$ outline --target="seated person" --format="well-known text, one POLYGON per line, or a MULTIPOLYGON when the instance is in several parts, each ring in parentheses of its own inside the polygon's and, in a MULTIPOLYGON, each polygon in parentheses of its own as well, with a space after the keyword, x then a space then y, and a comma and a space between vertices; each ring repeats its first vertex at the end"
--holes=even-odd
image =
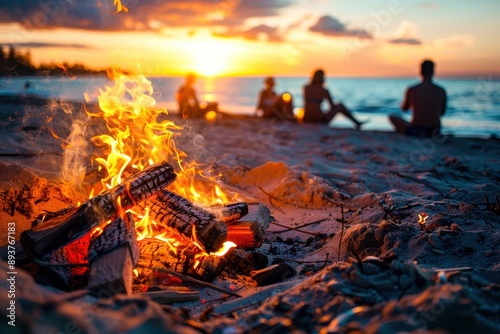
POLYGON ((176 95, 176 99, 178 103, 179 108, 179 112, 185 119, 190 118, 197 118, 204 117, 208 111, 218 111, 218 104, 214 102, 205 104, 206 106, 201 107, 196 96, 196 93, 193 86, 196 80, 195 74, 189 74, 186 78, 184 84, 177 90, 176 95))
POLYGON ((258 104, 256 108, 256 113, 260 112, 262 118, 276 118, 282 120, 295 120, 293 113, 293 103, 291 94, 287 93, 283 93, 282 95, 277 95, 273 88, 275 84, 273 77, 269 77, 264 80, 265 88, 259 92, 259 97, 258 104))
POLYGON ((328 124, 336 115, 337 113, 341 113, 355 123, 357 129, 359 130, 363 122, 358 121, 343 104, 335 104, 329 91, 323 87, 324 83, 324 70, 316 70, 314 73, 310 83, 304 87, 304 114, 303 121, 313 123, 324 123, 328 124), (321 103, 326 99, 330 106, 330 110, 326 113, 321 110, 321 103))
POLYGON ((394 127, 396 132, 409 135, 426 136, 439 135, 441 126, 440 117, 445 114, 447 97, 445 90, 431 81, 434 73, 434 63, 429 60, 424 60, 421 65, 422 82, 407 89, 405 95, 401 108, 404 111, 412 110, 412 118, 410 124, 400 117, 392 115, 388 118, 394 127))

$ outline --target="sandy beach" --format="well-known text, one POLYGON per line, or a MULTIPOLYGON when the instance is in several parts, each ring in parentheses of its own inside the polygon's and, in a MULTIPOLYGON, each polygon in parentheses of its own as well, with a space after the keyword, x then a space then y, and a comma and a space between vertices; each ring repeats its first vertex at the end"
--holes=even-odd
MULTIPOLYGON (((425 138, 409 137, 393 133, 332 128, 322 125, 219 116, 215 121, 172 119, 183 128, 178 144, 209 173, 219 176, 220 186, 227 191, 239 194, 241 201, 265 203, 278 225, 270 224, 264 244, 256 251, 268 256, 269 264, 280 259, 295 269, 295 275, 269 287, 258 287, 250 277, 225 270, 212 284, 237 291, 243 298, 228 297, 205 288, 199 288, 202 300, 163 308, 138 296, 122 297, 96 302, 77 295, 76 300, 61 294, 58 310, 40 309, 59 294, 35 285, 27 274, 19 273, 17 287, 18 319, 32 331, 42 328, 62 328, 60 324, 44 324, 43 317, 60 311, 66 321, 75 320, 84 330, 112 331, 120 314, 133 305, 141 305, 122 326, 123 331, 146 330, 154 325, 177 332, 211 332, 217 329, 221 333, 293 331, 297 333, 378 332, 495 332, 500 326, 499 284, 500 258, 500 212, 496 202, 500 193, 500 147, 498 139, 459 138, 455 137, 425 138), (95 311, 93 319, 81 320, 82 314, 90 310, 95 311), (426 223, 418 224, 418 218, 426 213, 426 223), (292 228, 319 221, 296 230, 292 228), (27 308, 32 301, 35 308, 27 308)), ((76 201, 60 192, 60 168, 65 152, 49 132, 50 125, 30 124, 1 134, 0 213, 1 245, 6 244, 8 222, 16 222, 16 239, 40 213, 62 209, 76 201)), ((6 298, 6 270, 1 270, 2 303, 6 298)))

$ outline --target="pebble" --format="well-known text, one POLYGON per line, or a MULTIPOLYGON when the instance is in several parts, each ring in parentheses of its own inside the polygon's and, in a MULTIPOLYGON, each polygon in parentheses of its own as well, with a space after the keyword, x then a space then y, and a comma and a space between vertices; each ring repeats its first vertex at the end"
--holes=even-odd
POLYGON ((432 251, 437 254, 444 255, 448 254, 447 253, 439 249, 433 248, 432 247, 432 251))
POLYGON ((430 235, 429 233, 428 240, 429 244, 436 248, 441 248, 442 246, 442 242, 439 237, 436 233, 431 233, 430 235))

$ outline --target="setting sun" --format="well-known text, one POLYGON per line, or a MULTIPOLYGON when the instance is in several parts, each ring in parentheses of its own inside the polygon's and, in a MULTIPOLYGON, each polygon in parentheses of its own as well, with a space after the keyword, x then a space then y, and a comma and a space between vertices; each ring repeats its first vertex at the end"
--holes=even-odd
POLYGON ((235 50, 234 46, 226 41, 212 38, 194 38, 194 39, 187 40, 182 48, 186 55, 186 61, 185 66, 187 71, 192 71, 202 76, 216 76, 225 75, 231 72, 234 63, 234 59, 237 55, 237 50, 235 50))
POLYGON ((203 76, 215 76, 223 74, 227 67, 227 55, 222 54, 215 49, 207 50, 207 52, 199 52, 194 55, 193 64, 193 71, 203 76))

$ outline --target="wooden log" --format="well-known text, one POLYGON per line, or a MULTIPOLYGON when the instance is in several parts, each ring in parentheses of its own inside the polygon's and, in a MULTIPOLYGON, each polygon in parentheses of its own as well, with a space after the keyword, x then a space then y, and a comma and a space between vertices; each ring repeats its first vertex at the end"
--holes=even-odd
POLYGON ((32 258, 40 258, 44 255, 78 238, 107 221, 114 219, 121 212, 130 208, 161 190, 173 181, 176 176, 171 166, 164 161, 149 167, 125 180, 120 184, 91 199, 80 206, 68 208, 47 217, 41 214, 34 223, 32 229, 25 231, 21 234, 21 241, 25 252, 32 258))
POLYGON ((102 230, 98 229, 94 230, 90 237, 90 243, 88 253, 88 259, 90 263, 100 256, 123 244, 128 244, 129 246, 134 266, 137 265, 139 256, 139 251, 136 234, 135 225, 131 214, 127 213, 124 218, 118 217, 108 224, 104 225, 102 230))
POLYGON ((251 277, 256 281, 259 286, 264 286, 281 282, 288 278, 292 277, 296 275, 296 270, 288 264, 284 263, 279 263, 281 264, 276 264, 268 267, 264 269, 257 271, 251 272, 251 277))
POLYGON ((133 269, 137 265, 139 256, 139 251, 136 237, 135 224, 129 213, 124 218, 118 217, 105 227, 102 233, 96 232, 91 236, 91 240, 89 248, 89 260, 90 264, 89 281, 87 287, 91 293, 99 297, 111 297, 119 293, 132 294, 133 269))
POLYGON ((150 297, 154 301, 160 304, 169 304, 199 300, 200 296, 199 291, 190 290, 186 288, 182 289, 169 287, 170 288, 163 288, 157 291, 151 291, 143 292, 140 294, 150 297))
POLYGON ((259 248, 265 240, 265 235, 271 220, 270 209, 260 203, 259 205, 253 205, 249 206, 249 213, 244 218, 237 222, 227 226, 228 230, 228 241, 234 242, 238 248, 259 248))
POLYGON ((233 203, 224 205, 216 206, 212 206, 205 209, 213 214, 216 218, 222 221, 227 224, 233 223, 239 220, 248 213, 248 205, 242 202, 233 203))
POLYGON ((218 251, 227 239, 227 227, 225 223, 215 218, 214 215, 206 210, 195 205, 186 199, 167 190, 162 190, 155 196, 141 204, 141 207, 150 207, 150 216, 157 224, 174 229, 187 238, 198 241, 207 253, 218 251))
POLYGON ((144 239, 139 241, 140 255, 138 266, 139 275, 138 280, 144 280, 144 278, 152 277, 154 270, 146 268, 164 268, 205 281, 211 281, 219 275, 225 266, 225 261, 223 257, 206 255, 200 257, 201 250, 188 240, 181 241, 170 244, 166 242, 155 239, 144 239))
POLYGON ((52 286, 64 291, 70 291, 76 289, 83 288, 84 284, 82 280, 88 270, 88 263, 87 258, 90 241, 89 234, 73 241, 62 247, 47 254, 43 259, 43 261, 37 262, 39 268, 36 275, 37 281, 43 284, 52 286))

